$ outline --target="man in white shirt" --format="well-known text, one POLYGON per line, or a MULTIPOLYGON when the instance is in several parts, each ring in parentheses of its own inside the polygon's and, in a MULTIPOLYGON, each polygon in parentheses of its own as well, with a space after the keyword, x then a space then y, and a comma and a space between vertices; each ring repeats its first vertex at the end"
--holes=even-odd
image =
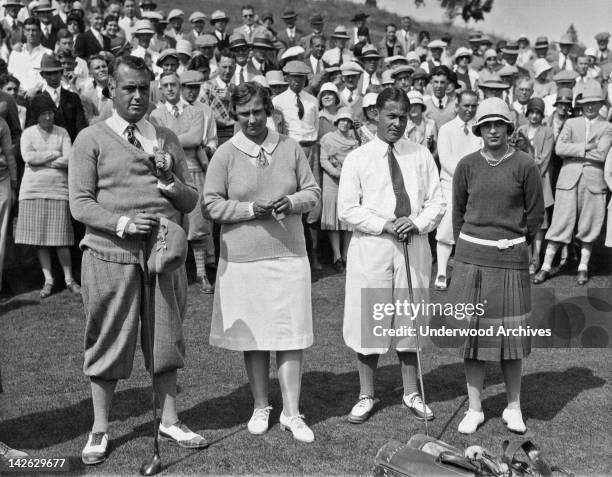
POLYGON ((236 68, 232 82, 235 86, 247 81, 251 81, 254 76, 261 74, 249 62, 249 56, 251 49, 244 36, 237 34, 230 36, 230 43, 229 47, 235 58, 236 62, 236 68))
MULTIPOLYGON (((57 54, 59 56, 65 53, 69 53, 74 57, 74 37, 65 29, 61 29, 57 35, 57 54)), ((75 67, 73 72, 76 77, 76 82, 77 88, 79 83, 87 79, 89 75, 88 70, 87 62, 79 57, 75 57, 75 67)))
POLYGON ((158 56, 157 52, 149 50, 150 43, 155 31, 151 22, 145 19, 146 20, 139 20, 135 22, 132 34, 136 41, 136 46, 132 49, 131 54, 132 56, 136 56, 144 59, 147 54, 149 54, 153 63, 156 63, 158 56))
POLYGON ((446 93, 450 75, 450 71, 446 66, 442 65, 435 68, 431 74, 431 78, 432 96, 427 96, 424 100, 426 107, 426 115, 435 121, 438 131, 442 125, 454 118, 456 114, 455 105, 449 98, 446 93))
POLYGON ((447 290, 447 266, 454 243, 452 223, 452 182, 455 169, 459 161, 466 155, 476 151, 482 146, 482 139, 474 135, 472 131, 473 120, 478 104, 478 96, 476 92, 468 90, 464 90, 457 94, 457 116, 452 120, 442 125, 439 131, 437 149, 441 168, 440 173, 440 180, 442 191, 447 205, 445 214, 438 227, 436 235, 437 247, 437 274, 435 285, 436 289, 447 290))
POLYGON ((558 59, 555 65, 555 71, 568 70, 574 70, 574 65, 573 58, 569 55, 575 43, 569 34, 564 34, 559 42, 559 47, 560 51, 558 57, 558 59))
POLYGON ((340 91, 340 99, 344 105, 350 107, 353 113, 354 120, 361 121, 364 119, 362 108, 363 100, 363 95, 358 87, 361 76, 364 71, 355 61, 350 61, 342 64, 341 68, 342 81, 344 86, 340 91))
POLYGON ((90 81, 81 83, 80 88, 81 92, 80 95, 86 117, 90 125, 109 117, 112 111, 110 98, 108 96, 109 75, 107 62, 101 55, 94 55, 89 58, 88 64, 88 68, 90 76, 90 81))
POLYGON ((120 28, 124 31, 126 40, 131 41, 135 25, 138 19, 136 16, 136 4, 135 0, 125 0, 123 3, 123 16, 119 19, 118 23, 120 28))
MULTIPOLYGON (((318 99, 303 90, 310 71, 303 61, 289 61, 283 69, 290 87, 286 91, 273 98, 273 106, 283 114, 287 135, 293 139, 299 142, 308 160, 317 184, 321 185, 321 171, 319 157, 318 136, 319 126, 318 99)), ((306 220, 310 234, 310 241, 307 239, 307 246, 310 245, 309 253, 311 264, 314 269, 321 269, 318 253, 318 224, 321 214, 320 204, 306 216, 306 220)))
POLYGON ((363 65, 364 71, 361 77, 359 90, 361 95, 365 96, 370 85, 380 85, 380 79, 377 73, 380 61, 382 57, 378 52, 377 48, 373 45, 369 44, 363 47, 362 52, 361 61, 363 65))
POLYGON ((521 125, 527 122, 527 105, 534 92, 533 80, 526 78, 522 78, 517 83, 514 89, 516 100, 511 104, 518 115, 518 122, 517 126, 521 125))
POLYGON ((38 71, 42 58, 46 54, 51 55, 52 51, 40 44, 41 33, 40 30, 40 24, 34 18, 28 18, 24 23, 24 28, 25 42, 22 51, 12 51, 8 63, 8 71, 16 77, 21 83, 21 87, 29 97, 42 89, 44 82, 38 71))
POLYGON ((416 34, 410 31, 412 24, 412 19, 408 16, 404 16, 401 20, 400 26, 401 28, 396 32, 396 36, 399 42, 402 47, 404 54, 414 50, 417 46, 418 38, 416 34))
POLYGON ((415 303, 427 301, 432 261, 427 234, 435 229, 444 214, 445 202, 439 183, 438 172, 432 156, 426 148, 403 138, 408 119, 409 100, 403 90, 393 87, 382 91, 378 96, 376 105, 379 117, 376 137, 350 153, 344 160, 338 193, 338 217, 354 229, 347 259, 346 285, 343 333, 345 344, 357 353, 360 388, 359 400, 351 410, 348 421, 357 424, 365 422, 371 415, 374 405, 374 376, 380 355, 395 349, 400 361, 404 391, 402 402, 417 418, 430 420, 434 418, 432 410, 424 404, 417 385, 417 368, 416 339, 410 332, 396 337, 384 332, 391 330, 418 330, 412 315, 398 311, 376 316, 378 308, 387 308, 398 302, 409 304, 407 272, 411 275, 415 303), (410 267, 407 271, 402 241, 407 241, 410 267))

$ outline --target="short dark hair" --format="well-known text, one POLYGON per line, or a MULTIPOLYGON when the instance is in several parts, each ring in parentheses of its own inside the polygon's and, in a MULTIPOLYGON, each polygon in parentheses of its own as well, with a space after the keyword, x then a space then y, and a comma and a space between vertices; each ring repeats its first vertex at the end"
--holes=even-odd
POLYGON ((108 62, 106 60, 102 55, 98 54, 93 54, 88 57, 87 62, 88 68, 90 68, 93 61, 104 61, 107 65, 108 67, 108 62))
POLYGON ((75 59, 75 56, 69 51, 63 51, 57 54, 58 59, 75 59))
POLYGON ((199 71, 200 68, 205 67, 210 70, 210 66, 208 58, 201 54, 196 54, 198 55, 193 56, 191 60, 189 61, 187 69, 190 70, 194 70, 199 71))
POLYGON ((396 29, 397 31, 397 27, 395 23, 389 23, 385 25, 385 31, 390 27, 392 27, 396 29))
POLYGON ((58 41, 64 38, 72 38, 72 34, 69 33, 67 29, 63 28, 57 32, 56 37, 57 41, 58 41))
POLYGON ((236 116, 236 111, 235 113, 236 106, 248 103, 253 98, 257 96, 261 99, 265 112, 268 117, 272 115, 273 107, 270 91, 266 88, 258 83, 251 81, 243 83, 235 88, 231 94, 230 101, 230 114, 235 120, 236 116))
POLYGON ((376 105, 377 110, 381 111, 385 107, 388 102, 400 102, 405 104, 406 108, 409 108, 410 102, 408 97, 403 89, 395 87, 387 87, 379 94, 377 98, 376 105))
POLYGON ((249 4, 248 4, 241 6, 241 12, 245 10, 252 10, 254 12, 255 10, 253 6, 249 4))
POLYGON ((446 77, 448 79, 452 79, 451 76, 451 72, 452 73, 448 67, 444 65, 439 65, 434 68, 431 72, 430 77, 442 75, 446 77))
POLYGON ((326 42, 326 38, 324 35, 318 34, 313 34, 310 38, 309 42, 312 47, 312 45, 314 40, 320 40, 324 41, 324 43, 326 42))
POLYGON ((4 88, 3 87, 10 82, 14 83, 17 87, 18 89, 21 83, 17 78, 10 74, 6 73, 0 75, 0 88, 4 88))
POLYGON ((117 57, 113 65, 113 71, 112 76, 114 81, 117 81, 118 72, 121 65, 123 65, 135 70, 139 71, 143 71, 147 72, 147 76, 150 76, 151 73, 144 59, 130 55, 123 56, 117 57))
POLYGON ((428 30, 423 30, 419 32, 418 37, 418 41, 420 42, 425 38, 431 39, 431 36, 428 30))
POLYGON ((37 27, 38 30, 40 30, 40 23, 35 19, 31 17, 24 19, 23 26, 25 27, 29 25, 33 25, 37 27))
POLYGON ((103 22, 103 26, 105 27, 112 21, 118 21, 118 17, 114 14, 109 14, 105 16, 103 22))
POLYGON ((477 98, 478 98, 478 94, 474 91, 468 89, 464 89, 457 93, 457 103, 461 103, 461 102, 465 96, 471 96, 477 98))

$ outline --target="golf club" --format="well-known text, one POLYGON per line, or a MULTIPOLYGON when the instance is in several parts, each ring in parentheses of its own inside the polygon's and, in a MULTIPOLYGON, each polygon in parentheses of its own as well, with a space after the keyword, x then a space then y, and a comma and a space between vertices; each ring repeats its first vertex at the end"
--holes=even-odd
POLYGON ((146 237, 141 244, 140 259, 143 272, 143 300, 142 315, 145 330, 149 344, 149 361, 152 389, 153 429, 154 436, 153 445, 153 454, 152 458, 145 461, 140 468, 140 474, 143 476, 152 476, 158 474, 162 469, 162 462, 159 454, 158 427, 156 407, 155 377, 154 368, 154 342, 155 326, 153 312, 153 307, 151 307, 151 287, 152 283, 147 261, 148 260, 147 253, 148 250, 146 237))
MULTIPOLYGON (((427 406, 423 381, 423 375, 420 356, 419 323, 419 319, 418 314, 415 315, 416 339, 416 344, 417 364, 421 390, 421 394, 424 407, 424 412, 425 418, 424 418, 426 434, 429 437, 429 430, 426 410, 427 406)), ((408 249, 408 244, 411 243, 412 238, 410 234, 406 241, 402 242, 407 276, 408 288, 410 302, 414 304, 414 297, 410 269, 410 265, 408 249)))

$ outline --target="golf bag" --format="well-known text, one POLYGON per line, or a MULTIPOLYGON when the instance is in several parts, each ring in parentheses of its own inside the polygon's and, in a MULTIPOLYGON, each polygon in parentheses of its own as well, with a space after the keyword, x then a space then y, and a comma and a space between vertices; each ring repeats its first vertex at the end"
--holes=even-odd
POLYGON ((493 477, 546 477, 556 475, 574 476, 563 468, 549 466, 543 459, 539 450, 531 441, 503 442, 504 455, 499 459, 480 446, 472 446, 463 451, 440 440, 418 433, 405 444, 393 440, 383 446, 376 455, 374 473, 375 477, 493 477), (518 457, 521 450, 525 453, 526 459, 518 457))

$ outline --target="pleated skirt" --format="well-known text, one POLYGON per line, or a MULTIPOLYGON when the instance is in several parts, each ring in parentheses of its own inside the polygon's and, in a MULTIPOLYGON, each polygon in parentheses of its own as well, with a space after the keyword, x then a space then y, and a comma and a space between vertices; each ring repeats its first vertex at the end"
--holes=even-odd
POLYGON ((339 220, 337 210, 338 182, 333 178, 324 172, 323 175, 322 198, 321 228, 322 230, 343 231, 352 231, 351 227, 345 223, 339 220))
POLYGON ((531 350, 531 341, 529 335, 524 337, 531 311, 530 278, 527 270, 521 270, 487 267, 457 261, 454 268, 448 297, 456 304, 480 304, 484 314, 476 313, 469 319, 469 330, 482 330, 477 336, 468 336, 462 349, 464 359, 473 359, 487 361, 497 361, 523 358, 529 355, 531 350), (491 334, 484 334, 487 330, 491 334))
POLYGON ((15 243, 37 246, 70 246, 74 244, 74 236, 68 200, 40 199, 27 199, 19 201, 19 210, 15 234, 15 243))

